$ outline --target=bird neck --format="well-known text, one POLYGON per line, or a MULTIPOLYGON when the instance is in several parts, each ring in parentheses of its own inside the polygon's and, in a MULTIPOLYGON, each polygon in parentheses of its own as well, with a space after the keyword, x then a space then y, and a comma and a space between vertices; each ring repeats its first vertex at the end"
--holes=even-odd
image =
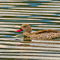
POLYGON ((27 32, 25 32, 22 34, 28 37, 30 37, 31 33, 27 32))

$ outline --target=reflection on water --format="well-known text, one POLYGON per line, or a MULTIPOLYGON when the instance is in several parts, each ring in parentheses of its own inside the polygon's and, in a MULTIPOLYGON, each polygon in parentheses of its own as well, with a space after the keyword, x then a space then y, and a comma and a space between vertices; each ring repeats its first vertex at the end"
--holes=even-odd
POLYGON ((22 34, 22 32, 20 33, 14 32, 18 29, 19 29, 22 24, 30 24, 30 26, 31 26, 33 30, 32 32, 39 31, 37 30, 49 29, 53 29, 60 30, 60 0, 0 0, 0 59, 5 60, 19 60, 19 59, 21 60, 36 60, 34 59, 39 60, 60 60, 60 40, 57 39, 53 40, 32 40, 32 41, 28 38, 23 38, 26 39, 22 42, 18 41, 18 38, 16 42, 16 35, 22 34), (20 58, 18 59, 16 58, 20 58))

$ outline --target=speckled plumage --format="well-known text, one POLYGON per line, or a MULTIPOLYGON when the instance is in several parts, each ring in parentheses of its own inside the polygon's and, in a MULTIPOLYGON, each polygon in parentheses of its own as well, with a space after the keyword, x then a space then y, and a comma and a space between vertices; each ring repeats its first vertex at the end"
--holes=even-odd
POLYGON ((49 33, 45 32, 47 33, 36 34, 30 35, 30 38, 36 40, 47 40, 55 38, 60 37, 60 33, 56 33, 52 32, 49 33))
POLYGON ((52 39, 59 37, 60 37, 60 31, 55 30, 51 29, 42 30, 32 33, 31 34, 32 29, 31 29, 30 25, 26 24, 23 24, 21 27, 21 28, 24 32, 23 35, 24 35, 31 38, 32 39, 37 40, 41 40, 39 39, 43 40, 47 40, 52 39))

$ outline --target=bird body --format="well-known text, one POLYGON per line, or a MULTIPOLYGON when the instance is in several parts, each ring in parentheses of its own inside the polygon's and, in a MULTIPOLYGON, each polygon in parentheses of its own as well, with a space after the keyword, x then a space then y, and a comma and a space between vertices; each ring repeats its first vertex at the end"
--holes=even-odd
MULTIPOLYGON (((21 27, 22 30, 24 31, 23 34, 24 35, 31 38, 32 39, 37 40, 41 40, 39 39, 43 40, 47 40, 56 38, 60 37, 60 31, 55 30, 51 29, 42 30, 31 33, 32 29, 31 29, 30 25, 26 24, 23 24, 21 27)), ((21 30, 20 29, 20 31, 21 31, 21 30)))

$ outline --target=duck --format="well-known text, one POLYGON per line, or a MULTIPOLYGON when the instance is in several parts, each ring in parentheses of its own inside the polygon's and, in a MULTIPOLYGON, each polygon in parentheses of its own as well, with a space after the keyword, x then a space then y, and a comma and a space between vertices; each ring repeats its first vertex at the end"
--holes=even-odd
POLYGON ((15 32, 19 32, 23 31, 23 35, 30 38, 30 39, 37 40, 47 40, 56 38, 60 37, 60 31, 52 29, 50 29, 40 30, 32 33, 32 29, 30 25, 28 24, 22 24, 20 28, 21 29, 19 29, 15 32))

